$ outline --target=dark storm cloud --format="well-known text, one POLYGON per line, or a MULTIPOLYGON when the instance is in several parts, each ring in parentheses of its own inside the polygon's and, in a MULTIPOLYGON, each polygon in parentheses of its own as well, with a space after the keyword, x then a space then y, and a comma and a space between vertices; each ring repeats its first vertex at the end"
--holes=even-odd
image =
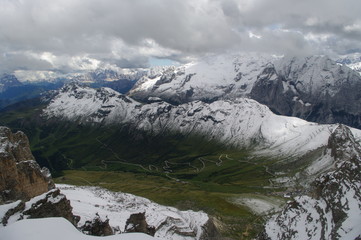
POLYGON ((0 0, 0 59, 1 69, 7 68, 11 70, 16 68, 37 69, 43 70, 57 68, 65 70, 78 67, 73 65, 83 60, 74 60, 82 57, 84 61, 95 59, 85 66, 96 67, 97 60, 123 67, 147 67, 149 57, 167 58, 180 60, 229 49, 298 54, 326 53, 337 54, 360 48, 361 28, 361 19, 358 11, 361 7, 361 0, 305 0, 301 1, 287 0, 154 0, 50 0, 0 0), (16 54, 16 58, 3 57, 16 54))
POLYGON ((116 1, 107 0, 103 1, 86 0, 57 1, 34 0, 15 4, 9 1, 3 1, 1 19, 8 24, 2 24, 2 39, 11 43, 15 49, 27 48, 32 50, 53 51, 59 51, 66 53, 109 51, 109 42, 114 38, 119 38, 131 45, 140 45, 144 39, 149 38, 153 39, 163 47, 186 51, 199 52, 206 51, 229 44, 237 39, 236 35, 229 27, 220 14, 216 6, 209 5, 195 4, 189 1, 156 0, 150 1, 128 0, 116 1))

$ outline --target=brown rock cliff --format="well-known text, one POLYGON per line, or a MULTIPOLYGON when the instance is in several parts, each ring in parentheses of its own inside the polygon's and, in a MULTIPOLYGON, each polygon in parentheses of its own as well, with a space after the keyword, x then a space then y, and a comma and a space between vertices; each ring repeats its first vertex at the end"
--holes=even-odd
POLYGON ((26 200, 46 192, 50 189, 54 187, 54 185, 46 170, 41 170, 39 165, 36 162, 31 152, 28 139, 23 132, 12 133, 10 129, 6 127, 0 127, 0 204, 7 201, 21 199, 26 200))

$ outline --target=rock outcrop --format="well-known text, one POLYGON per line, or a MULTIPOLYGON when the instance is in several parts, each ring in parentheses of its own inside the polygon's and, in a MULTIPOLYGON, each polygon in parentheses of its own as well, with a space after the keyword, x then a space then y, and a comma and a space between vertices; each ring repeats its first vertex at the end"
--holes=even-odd
POLYGON ((36 162, 31 152, 28 139, 23 132, 12 133, 10 129, 6 127, 0 127, 0 203, 12 200, 17 200, 19 199, 26 200, 46 192, 54 186, 47 169, 40 169, 40 166, 36 162))
POLYGON ((131 214, 126 223, 125 230, 125 232, 140 232, 145 233, 149 235, 154 236, 154 235, 156 231, 155 227, 149 226, 147 222, 146 221, 145 212, 141 213, 131 214))
POLYGON ((26 202, 19 200, 16 202, 1 206, 6 210, 3 216, 0 216, 1 223, 5 226, 9 223, 23 219, 30 218, 37 218, 58 217, 62 217, 66 219, 76 226, 79 220, 79 217, 73 215, 71 206, 69 201, 65 195, 61 194, 59 189, 53 189, 48 192, 33 198, 26 202))
POLYGON ((109 224, 109 220, 107 217, 104 221, 99 215, 100 214, 96 214, 96 215, 92 221, 86 221, 84 225, 81 227, 80 228, 82 232, 89 235, 98 236, 107 236, 115 234, 112 228, 109 224))
POLYGON ((218 229, 215 224, 215 218, 211 217, 209 219, 203 227, 202 226, 203 231, 201 237, 198 239, 203 240, 226 240, 226 238, 223 238, 220 233, 218 229))

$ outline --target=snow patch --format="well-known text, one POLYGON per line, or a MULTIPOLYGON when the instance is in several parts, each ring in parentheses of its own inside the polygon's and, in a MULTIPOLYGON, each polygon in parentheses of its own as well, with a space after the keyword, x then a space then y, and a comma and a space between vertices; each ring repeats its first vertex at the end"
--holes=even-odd
POLYGON ((160 240, 159 238, 155 238, 145 234, 139 233, 128 233, 124 234, 101 237, 91 236, 83 234, 76 229, 72 224, 63 218, 42 218, 38 219, 28 219, 19 221, 0 229, 0 238, 5 240, 17 240, 21 239, 32 240, 65 240, 63 239, 72 240, 100 240, 98 239, 107 240, 152 240, 156 239, 160 240))

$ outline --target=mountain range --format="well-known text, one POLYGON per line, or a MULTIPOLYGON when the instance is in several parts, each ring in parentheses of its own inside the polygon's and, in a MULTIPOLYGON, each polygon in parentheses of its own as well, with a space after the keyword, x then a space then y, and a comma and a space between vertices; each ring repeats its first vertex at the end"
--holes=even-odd
MULTIPOLYGON (((296 202, 289 203, 283 211, 266 223, 265 233, 266 239, 301 239, 303 233, 321 239, 326 236, 344 236, 351 239, 359 234, 357 227, 347 223, 358 216, 350 213, 359 211, 358 204, 360 200, 356 193, 350 194, 345 189, 355 188, 359 181, 357 170, 361 159, 359 155, 353 155, 359 151, 361 138, 361 130, 350 128, 343 125, 311 123, 298 118, 276 115, 266 106, 251 99, 241 98, 230 100, 219 100, 208 103, 196 101, 175 105, 160 100, 149 103, 140 103, 109 88, 96 89, 72 84, 65 86, 50 97, 42 99, 44 104, 39 117, 49 123, 74 123, 79 126, 95 128, 112 129, 127 128, 130 135, 143 133, 152 136, 174 136, 178 134, 189 137, 200 136, 207 141, 215 141, 222 145, 238 149, 248 149, 248 159, 257 158, 266 158, 271 162, 266 169, 273 176, 268 180, 272 183, 271 188, 288 188, 296 202), (319 216, 324 216, 325 221, 316 228, 314 220, 300 217, 296 219, 292 217, 296 209, 302 208, 301 212, 306 215, 312 206, 320 206, 319 216), (337 203, 331 203, 334 191, 338 191, 339 203, 357 201, 345 209, 337 203), (285 225, 278 225, 280 221, 275 219, 289 220, 292 227, 287 231, 288 235, 284 233, 285 225), (350 230, 340 233, 341 226, 348 226, 350 230), (339 180, 331 181, 334 185, 323 179, 331 177, 339 180), (339 219, 334 215, 341 211, 343 218, 339 219), (299 229, 298 226, 306 226, 306 230, 299 229), (329 232, 320 231, 327 227, 329 232), (349 177, 340 179, 340 175, 349 177), (296 231, 300 234, 291 234, 296 231), (318 186, 322 186, 321 191, 318 186)), ((191 160, 185 159, 158 161, 161 159, 142 161, 137 160, 129 162, 125 159, 115 158, 114 162, 137 165, 150 173, 164 174, 175 181, 185 181, 184 167, 179 168, 171 165, 186 164, 195 171, 192 178, 196 178, 208 168, 207 162, 221 166, 232 157, 225 156, 223 160, 221 155, 217 161, 199 158, 191 160)), ((115 154, 123 154, 113 148, 114 144, 97 140, 115 154)), ((112 164, 111 160, 102 163, 112 164)))
POLYGON ((324 56, 298 57, 279 57, 255 54, 246 54, 242 55, 224 55, 206 58, 196 62, 175 68, 171 67, 152 75, 142 77, 128 94, 134 98, 145 102, 150 97, 158 97, 166 101, 177 104, 197 100, 209 102, 221 99, 232 99, 240 97, 248 97, 268 106, 277 114, 299 117, 306 120, 322 123, 343 123, 360 129, 360 88, 361 77, 359 73, 324 56))
POLYGON ((142 102, 152 101, 152 99, 160 98, 173 104, 180 104, 196 100, 207 102, 223 99, 233 99, 241 97, 247 97, 266 105, 277 114, 297 117, 310 121, 321 123, 341 123, 357 128, 361 128, 360 97, 360 82, 361 76, 352 64, 357 64, 359 58, 350 56, 333 61, 326 56, 294 57, 284 57, 253 53, 245 53, 241 54, 234 54, 212 55, 181 66, 158 67, 149 69, 127 70, 117 71, 109 69, 98 69, 90 72, 69 74, 59 78, 45 80, 38 83, 26 82, 22 83, 18 81, 14 75, 4 75, 2 80, 3 92, 0 97, 3 107, 27 99, 38 96, 40 92, 58 88, 65 82, 76 82, 86 84, 92 87, 109 87, 121 93, 126 93, 133 98, 142 102), (10 77, 19 84, 13 85, 6 82, 10 77), (352 66, 353 70, 347 66, 352 66))
POLYGON ((70 183, 89 182, 97 182, 114 190, 119 186, 157 201, 163 201, 167 204, 201 210, 214 217, 215 226, 221 234, 234 238, 283 239, 357 239, 361 237, 361 232, 356 223, 361 221, 361 199, 357 190, 361 183, 360 175, 361 157, 360 103, 361 77, 359 73, 324 56, 290 58, 255 54, 210 56, 186 65, 151 69, 142 75, 129 92, 123 94, 107 87, 93 88, 77 83, 71 83, 44 95, 40 99, 7 108, 0 117, 0 123, 23 130, 29 136, 33 153, 40 164, 48 167, 56 175, 64 175, 58 182, 70 183), (125 184, 119 181, 122 177, 127 175, 125 184))
POLYGON ((71 82, 75 82, 94 87, 109 87, 121 93, 126 93, 133 87, 136 81, 144 75, 147 71, 143 70, 125 71, 121 72, 109 69, 98 69, 93 71, 82 73, 74 73, 59 77, 55 77, 48 79, 40 79, 36 81, 30 81, 26 79, 19 81, 15 74, 3 74, 0 78, 0 109, 4 108, 13 104, 15 104, 25 100, 35 98, 48 91, 52 90, 56 90, 60 88, 65 84, 71 82))

